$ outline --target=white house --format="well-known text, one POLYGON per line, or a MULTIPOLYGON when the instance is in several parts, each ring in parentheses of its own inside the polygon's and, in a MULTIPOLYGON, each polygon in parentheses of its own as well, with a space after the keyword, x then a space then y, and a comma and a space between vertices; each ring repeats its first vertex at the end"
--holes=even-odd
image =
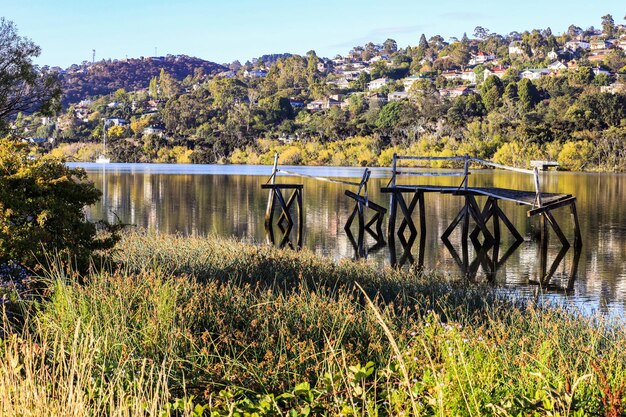
POLYGON ((405 91, 407 91, 412 87, 413 83, 421 79, 425 79, 425 77, 413 75, 405 78, 401 80, 404 86, 405 91))
POLYGON ((145 128, 142 130, 143 135, 157 135, 161 137, 162 137, 165 132, 165 129, 161 127, 155 126, 149 126, 145 128))
POLYGON ((341 105, 341 101, 332 98, 328 98, 326 99, 318 100, 311 102, 307 105, 307 109, 313 111, 317 111, 329 109, 334 106, 339 106, 341 105))
POLYGON ((482 64, 489 61, 495 60, 495 58, 496 58, 494 54, 489 54, 481 51, 476 54, 472 54, 472 56, 469 61, 469 65, 475 65, 482 64))
POLYGON ((476 74, 472 69, 465 69, 461 74, 460 78, 473 84, 475 84, 477 79, 476 74))
POLYGON ((125 126, 129 124, 129 123, 126 119, 118 118, 109 118, 105 120, 107 125, 121 126, 125 126))
POLYGON ((590 41, 590 49, 593 50, 598 50, 605 49, 609 48, 612 44, 607 41, 603 39, 594 39, 590 41))
POLYGON ((509 44, 508 51, 509 49, 509 55, 520 55, 524 54, 524 50, 522 49, 522 45, 521 41, 514 41, 509 44))
POLYGON ((389 78, 378 78, 368 83, 368 88, 371 92, 371 90, 375 90, 389 84, 390 80, 389 78))
POLYGON ((546 68, 542 68, 544 69, 528 69, 521 72, 520 75, 522 78, 526 78, 532 80, 539 79, 549 74, 550 71, 546 68))
POLYGON ((600 87, 600 91, 604 93, 609 93, 613 94, 626 92, 626 84, 624 84, 616 82, 616 83, 611 84, 608 86, 602 86, 600 87))
POLYGON ((490 76, 495 76, 499 78, 503 78, 508 68, 500 66, 498 67, 494 67, 485 69, 483 73, 483 78, 486 79, 490 76))
POLYGON ((579 49, 589 49, 590 47, 590 43, 585 41, 577 40, 573 40, 565 43, 565 48, 571 50, 571 51, 575 51, 579 49))
POLYGON ((461 79, 461 72, 457 71, 444 71, 446 72, 442 72, 441 75, 442 77, 448 80, 461 79))
POLYGON ((247 70, 243 72, 245 73, 243 74, 245 78, 265 78, 267 75, 267 71, 262 69, 255 69, 251 70, 247 70))
POLYGON ((474 92, 473 91, 473 90, 465 86, 459 86, 461 87, 447 88, 446 88, 439 90, 440 95, 443 97, 455 98, 464 95, 468 95, 474 92))
POLYGON ((558 54, 554 49, 547 54, 547 58, 553 61, 557 60, 559 55, 558 54))
POLYGON ((389 102, 398 101, 405 99, 409 96, 407 91, 396 91, 398 92, 393 92, 389 94, 388 95, 388 100, 389 102))
POLYGON ((559 61, 555 61, 548 65, 548 69, 552 71, 556 72, 567 69, 567 66, 561 62, 559 61))
POLYGON ((601 74, 609 76, 612 74, 609 71, 601 69, 602 68, 596 67, 591 69, 596 76, 601 74))

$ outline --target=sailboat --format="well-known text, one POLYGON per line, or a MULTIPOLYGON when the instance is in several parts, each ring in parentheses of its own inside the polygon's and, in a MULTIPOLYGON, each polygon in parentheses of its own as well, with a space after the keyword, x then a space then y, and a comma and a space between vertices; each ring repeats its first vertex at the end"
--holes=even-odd
POLYGON ((104 119, 103 122, 103 150, 101 154, 96 158, 95 162, 98 163, 104 163, 102 164, 110 163, 110 158, 106 157, 106 119, 104 119))

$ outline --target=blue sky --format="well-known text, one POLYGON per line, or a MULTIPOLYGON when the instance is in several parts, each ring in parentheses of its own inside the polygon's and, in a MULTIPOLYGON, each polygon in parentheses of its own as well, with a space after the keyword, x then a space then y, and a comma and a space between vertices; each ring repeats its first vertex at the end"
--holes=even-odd
POLYGON ((381 42, 388 38, 394 38, 400 47, 417 44, 421 33, 429 37, 440 33, 447 41, 450 36, 461 37, 464 32, 471 36, 475 27, 479 25, 501 34, 518 31, 550 27, 555 34, 563 33, 571 23, 584 28, 591 26, 600 27, 601 16, 611 13, 617 23, 625 23, 626 5, 623 0, 582 1, 576 0, 532 0, 509 2, 486 0, 437 0, 433 1, 413 0, 318 0, 312 1, 290 0, 234 0, 224 1, 204 0, 0 0, 0 14, 17 25, 20 35, 27 36, 42 47, 42 55, 35 61, 41 65, 57 65, 63 67, 91 59, 92 49, 96 49, 96 59, 153 56, 157 47, 157 55, 184 54, 222 63, 237 59, 242 62, 262 54, 287 52, 303 54, 312 49, 320 56, 331 56, 347 52, 351 47, 368 41, 381 42))

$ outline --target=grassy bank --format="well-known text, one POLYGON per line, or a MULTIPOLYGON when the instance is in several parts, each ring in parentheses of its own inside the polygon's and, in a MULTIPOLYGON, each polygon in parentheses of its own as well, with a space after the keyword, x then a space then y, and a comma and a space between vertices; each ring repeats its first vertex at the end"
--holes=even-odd
POLYGON ((583 317, 557 309, 540 309, 496 297, 489 289, 474 287, 433 274, 377 268, 352 261, 336 264, 307 252, 280 251, 219 238, 189 238, 134 234, 125 236, 111 266, 87 277, 82 285, 61 268, 51 268, 43 301, 24 301, 19 326, 6 320, 0 354, 0 399, 2 415, 321 415, 561 415, 621 415, 625 391, 626 335, 620 324, 604 322, 601 317, 583 317))

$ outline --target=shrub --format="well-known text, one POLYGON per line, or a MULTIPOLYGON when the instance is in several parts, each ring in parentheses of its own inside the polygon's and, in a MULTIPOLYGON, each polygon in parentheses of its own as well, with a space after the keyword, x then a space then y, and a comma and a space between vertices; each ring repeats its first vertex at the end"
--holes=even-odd
POLYGON ((66 259, 72 259, 79 268, 86 267, 90 255, 94 250, 111 248, 118 239, 115 233, 106 237, 97 237, 96 225, 86 220, 83 211, 86 205, 94 204, 99 199, 101 194, 88 179, 84 170, 68 168, 61 160, 50 157, 45 157, 35 160, 28 158, 28 147, 8 139, 1 139, 0 144, 0 262, 17 261, 30 268, 36 269, 39 263, 44 257, 44 253, 57 253, 66 259))
POLYGON ((591 142, 584 140, 586 141, 569 142, 563 145, 562 149, 558 156, 558 161, 561 166, 569 170, 580 171, 584 169, 591 161, 595 153, 595 147, 591 142))

